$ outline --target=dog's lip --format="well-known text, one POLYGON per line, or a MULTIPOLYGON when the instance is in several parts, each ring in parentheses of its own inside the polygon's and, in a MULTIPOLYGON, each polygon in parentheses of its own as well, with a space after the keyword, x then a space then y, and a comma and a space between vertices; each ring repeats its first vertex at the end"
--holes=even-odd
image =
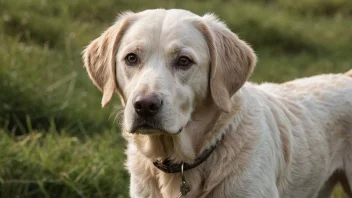
POLYGON ((146 123, 139 125, 132 130, 131 131, 130 133, 135 134, 149 134, 151 135, 156 133, 160 134, 177 135, 183 131, 183 127, 182 127, 176 132, 170 132, 166 130, 159 127, 156 127, 150 124, 146 123), (152 133, 150 132, 153 131, 152 133))
POLYGON ((154 130, 159 128, 153 126, 149 124, 145 124, 147 123, 143 124, 137 127, 137 129, 154 129, 154 130))
POLYGON ((139 124, 134 127, 131 131, 130 133, 143 134, 148 134, 148 131, 150 134, 150 131, 157 131, 164 132, 164 130, 159 127, 155 126, 151 124, 145 123, 141 124, 139 124))
POLYGON ((177 133, 174 135, 176 135, 182 132, 183 131, 183 127, 181 127, 177 133))

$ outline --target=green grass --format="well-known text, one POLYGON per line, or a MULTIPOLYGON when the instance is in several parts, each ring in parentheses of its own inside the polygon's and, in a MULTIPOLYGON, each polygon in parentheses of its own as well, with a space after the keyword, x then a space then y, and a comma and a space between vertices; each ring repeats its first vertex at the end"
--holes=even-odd
POLYGON ((11 136, 4 131, 0 130, 0 145, 2 149, 0 153, 0 197, 15 197, 16 194, 22 197, 123 197, 127 197, 127 191, 128 175, 122 166, 124 158, 122 148, 124 144, 121 140, 120 135, 114 131, 108 131, 80 139, 76 137, 68 135, 63 131, 59 135, 53 128, 47 132, 39 132, 33 131, 26 135, 18 136, 11 136))
MULTIPOLYGON (((333 72, 344 72, 351 68, 352 56, 352 4, 350 0, 301 0, 297 1, 285 0, 193 0, 189 1, 183 0, 174 1, 168 0, 133 1, 127 0, 112 1, 74 0, 53 1, 47 0, 0 0, 0 182, 0 197, 128 197, 128 188, 129 178, 123 167, 125 143, 114 121, 113 106, 118 106, 119 102, 116 96, 112 105, 104 109, 100 108, 101 94, 89 80, 81 60, 81 50, 113 22, 118 12, 126 10, 139 11, 151 8, 184 8, 199 14, 214 12, 227 23, 229 27, 252 46, 260 59, 251 80, 258 82, 281 82, 304 76, 333 72)), ((333 198, 342 198, 343 194, 338 187, 333 198)))

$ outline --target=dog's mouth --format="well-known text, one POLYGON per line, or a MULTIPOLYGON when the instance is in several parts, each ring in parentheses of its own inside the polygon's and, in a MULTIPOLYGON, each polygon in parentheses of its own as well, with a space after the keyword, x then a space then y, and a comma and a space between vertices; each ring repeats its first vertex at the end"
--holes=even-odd
POLYGON ((155 135, 159 134, 168 135, 176 135, 183 131, 183 127, 181 127, 178 131, 174 132, 169 132, 171 131, 166 130, 159 125, 158 124, 148 123, 139 123, 134 126, 130 132, 130 133, 135 134, 155 135))

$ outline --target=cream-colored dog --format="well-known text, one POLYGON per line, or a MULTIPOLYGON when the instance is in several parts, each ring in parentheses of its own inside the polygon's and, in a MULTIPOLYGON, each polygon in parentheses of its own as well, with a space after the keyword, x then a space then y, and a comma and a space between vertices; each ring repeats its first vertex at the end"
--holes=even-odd
POLYGON ((106 106, 117 91, 124 107, 123 132, 128 142, 126 166, 131 175, 130 194, 132 198, 176 198, 182 194, 186 197, 197 197, 230 198, 234 197, 253 198, 259 197, 270 198, 284 197, 297 198, 328 197, 335 182, 327 182, 334 173, 342 175, 350 183, 349 188, 344 181, 345 190, 349 192, 352 182, 352 79, 351 74, 329 74, 300 79, 281 84, 257 84, 246 82, 256 65, 256 56, 251 48, 212 14, 207 14, 201 17, 184 10, 172 10, 156 9, 137 13, 127 12, 118 17, 117 22, 91 43, 83 53, 85 66, 92 81, 103 92, 102 105, 106 106))

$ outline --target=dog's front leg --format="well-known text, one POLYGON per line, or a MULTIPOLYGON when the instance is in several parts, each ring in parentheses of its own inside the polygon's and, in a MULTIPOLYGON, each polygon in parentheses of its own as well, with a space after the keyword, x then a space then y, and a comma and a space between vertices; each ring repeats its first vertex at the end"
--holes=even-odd
POLYGON ((130 174, 130 188, 129 190, 131 198, 160 198, 162 197, 160 193, 159 187, 155 172, 153 171, 155 168, 150 160, 145 158, 136 148, 132 143, 128 144, 126 155, 127 154, 126 168, 130 174))
POLYGON ((140 178, 132 174, 131 174, 130 193, 131 198, 160 198, 162 197, 158 189, 158 187, 157 183, 154 179, 148 178, 150 179, 144 178, 140 178))
POLYGON ((279 192, 276 186, 277 185, 272 185, 275 187, 273 187, 271 192, 268 194, 272 194, 267 197, 278 198, 280 197, 279 192))

